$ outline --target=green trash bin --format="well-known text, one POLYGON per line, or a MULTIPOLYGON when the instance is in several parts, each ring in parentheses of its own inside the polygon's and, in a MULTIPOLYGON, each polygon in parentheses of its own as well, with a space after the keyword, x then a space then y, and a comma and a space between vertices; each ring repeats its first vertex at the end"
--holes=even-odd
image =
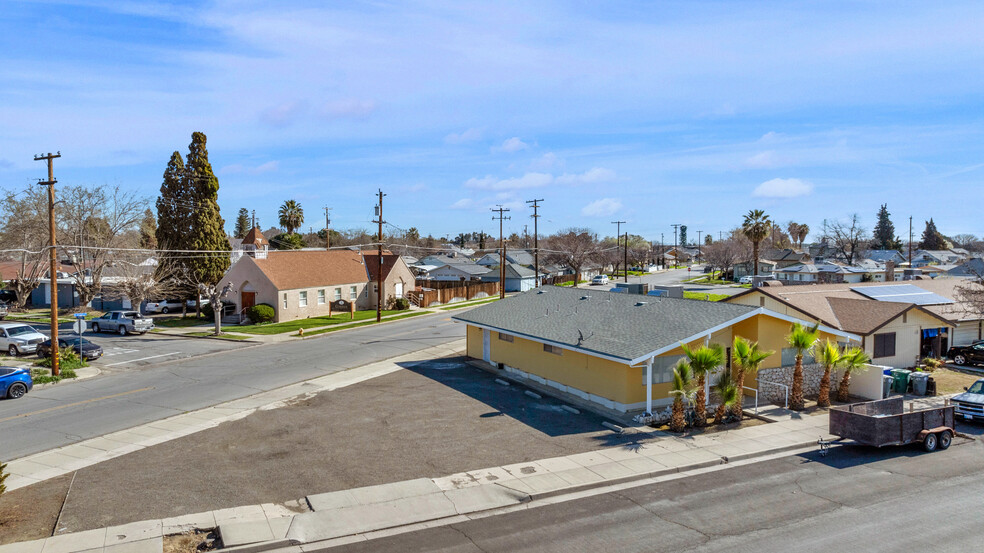
POLYGON ((898 393, 905 394, 908 388, 909 378, 911 371, 903 369, 892 369, 893 383, 893 392, 898 393))

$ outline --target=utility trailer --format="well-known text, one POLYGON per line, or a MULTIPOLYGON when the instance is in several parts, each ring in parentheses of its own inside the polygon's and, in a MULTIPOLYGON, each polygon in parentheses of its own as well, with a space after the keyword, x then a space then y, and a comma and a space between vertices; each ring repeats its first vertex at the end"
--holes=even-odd
POLYGON ((925 450, 929 452, 946 449, 951 445, 954 434, 954 406, 949 406, 905 411, 902 396, 886 399, 843 406, 831 407, 829 414, 829 432, 834 435, 853 440, 861 444, 877 447, 892 445, 902 445, 921 442, 925 450))

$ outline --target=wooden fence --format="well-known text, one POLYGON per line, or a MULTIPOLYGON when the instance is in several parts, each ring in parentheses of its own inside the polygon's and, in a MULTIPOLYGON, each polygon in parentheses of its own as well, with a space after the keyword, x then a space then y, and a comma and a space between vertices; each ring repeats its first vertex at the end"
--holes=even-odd
POLYGON ((411 302, 419 307, 428 307, 434 304, 445 304, 455 300, 461 301, 481 297, 495 296, 499 294, 499 282, 489 282, 483 283, 479 282, 457 283, 453 283, 459 286, 436 288, 422 287, 408 293, 407 295, 411 302))
POLYGON ((575 278, 575 275, 563 275, 552 277, 546 277, 541 280, 542 285, 555 285, 563 283, 573 282, 575 278))

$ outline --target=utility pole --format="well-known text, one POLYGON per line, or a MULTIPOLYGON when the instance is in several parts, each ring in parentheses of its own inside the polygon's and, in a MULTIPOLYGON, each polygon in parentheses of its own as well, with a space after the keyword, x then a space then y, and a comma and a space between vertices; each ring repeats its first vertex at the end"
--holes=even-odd
POLYGON ((912 215, 909 218, 909 229, 908 252, 908 258, 909 268, 912 269, 912 215))
POLYGON ((538 218, 540 217, 538 214, 538 202, 545 201, 542 199, 536 199, 525 202, 532 205, 534 212, 532 216, 534 220, 534 254, 536 278, 535 276, 536 287, 540 286, 541 277, 539 269, 538 254, 538 218))
POLYGON ((330 217, 330 212, 332 208, 326 206, 324 207, 326 219, 326 250, 330 250, 330 224, 331 226, 330 217))
POLYGON ((524 235, 523 246, 524 248, 528 248, 528 225, 524 224, 524 235))
POLYGON ((51 310, 50 318, 51 324, 51 341, 53 353, 51 359, 51 375, 60 376, 60 351, 57 346, 58 342, 58 312, 57 279, 56 228, 54 209, 55 202, 54 197, 54 186, 56 182, 53 172, 53 160, 61 157, 60 151, 56 154, 38 155, 33 158, 37 161, 43 160, 47 161, 48 177, 47 181, 39 180, 38 184, 48 186, 49 211, 50 255, 50 265, 49 269, 51 310))
POLYGON ((383 297, 382 268, 383 242, 382 231, 384 222, 383 217, 383 198, 385 195, 379 188, 378 195, 378 204, 376 208, 377 221, 378 225, 377 260, 377 306, 376 322, 381 322, 381 304, 383 297))
POLYGON ((625 244, 624 253, 624 282, 628 282, 627 248, 628 242, 628 233, 626 232, 624 236, 624 241, 625 239, 624 246, 625 244))
POLYGON ((674 263, 676 267, 679 256, 679 251, 677 248, 677 235, 678 227, 683 226, 680 224, 670 224, 674 229, 674 263))
POLYGON ((702 243, 701 240, 701 234, 704 232, 700 230, 697 231, 698 235, 697 250, 698 250, 697 255, 697 263, 700 264, 701 248, 702 243))
MULTIPOLYGON (((612 224, 616 224, 617 226, 616 241, 616 248, 618 247, 621 236, 620 225, 627 223, 624 221, 613 221, 612 224)), ((627 266, 626 269, 626 276, 627 274, 627 266)), ((617 270, 615 276, 617 277, 617 270)))
POLYGON ((493 214, 493 221, 498 220, 500 224, 500 299, 505 298, 505 274, 506 252, 505 242, 503 238, 503 220, 508 220, 512 217, 504 217, 502 213, 510 211, 508 208, 503 208, 500 204, 491 210, 498 213, 498 218, 493 214))
POLYGON ((665 265, 665 261, 664 238, 664 233, 661 232, 660 249, 660 253, 661 263, 660 263, 664 271, 666 269, 665 265))

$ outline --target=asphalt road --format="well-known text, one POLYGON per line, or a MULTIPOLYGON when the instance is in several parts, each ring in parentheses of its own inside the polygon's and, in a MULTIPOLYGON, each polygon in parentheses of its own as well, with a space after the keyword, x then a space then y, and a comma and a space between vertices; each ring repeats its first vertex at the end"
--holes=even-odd
MULTIPOLYGON (((438 314, 338 332, 302 341, 248 346, 212 354, 147 365, 136 371, 124 371, 32 391, 20 400, 0 400, 0 458, 10 460, 189 411, 248 396, 253 394, 455 340, 464 337, 464 327, 450 322, 450 315, 438 314)), ((203 340, 180 339, 181 347, 189 347, 203 340)))
MULTIPOLYGON (((681 269, 672 269, 656 273, 639 276, 629 276, 628 280, 631 284, 641 282, 659 285, 683 285, 686 291, 733 295, 745 290, 745 288, 732 286, 710 285, 699 285, 682 282, 687 279, 697 277, 702 275, 703 266, 694 266, 690 272, 685 268, 681 269)), ((616 282, 624 282, 623 278, 611 280, 611 285, 613 288, 616 282)))
POLYGON ((984 466, 980 462, 984 448, 978 440, 951 447, 948 451, 926 454, 915 448, 882 449, 835 446, 826 459, 814 454, 784 458, 591 497, 330 549, 334 552, 471 552, 674 551, 771 553, 849 551, 882 552, 919 551, 979 551, 984 537, 980 499, 984 493, 984 466))

